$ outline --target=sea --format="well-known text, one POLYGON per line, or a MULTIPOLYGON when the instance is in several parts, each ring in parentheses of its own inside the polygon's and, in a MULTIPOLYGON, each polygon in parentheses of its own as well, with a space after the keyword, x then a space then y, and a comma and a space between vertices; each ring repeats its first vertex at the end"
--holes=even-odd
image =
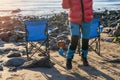
MULTIPOLYGON (((0 16, 13 15, 19 14, 24 15, 37 15, 37 16, 49 14, 53 14, 61 12, 66 12, 69 10, 62 9, 61 2, 62 4, 62 0, 0 0, 0 16), (13 14, 13 12, 11 15, 11 11, 13 10, 17 10, 18 9, 22 10, 18 13, 13 14)), ((120 11, 120 0, 93 0, 93 9, 96 10, 102 10, 109 9, 107 10, 115 9, 119 9, 120 11)))

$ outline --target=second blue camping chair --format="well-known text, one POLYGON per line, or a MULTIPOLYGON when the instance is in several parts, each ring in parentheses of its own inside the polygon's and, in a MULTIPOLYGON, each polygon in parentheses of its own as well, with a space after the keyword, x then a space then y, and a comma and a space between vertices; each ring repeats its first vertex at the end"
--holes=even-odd
MULTIPOLYGON (((92 21, 91 29, 90 36, 89 46, 89 50, 91 50, 98 54, 99 56, 100 54, 100 33, 102 32, 103 28, 103 27, 100 23, 100 18, 94 18, 92 21)), ((80 40, 79 39, 78 46, 78 51, 80 55, 81 47, 80 40)))
POLYGON ((92 22, 91 30, 90 37, 89 48, 95 52, 99 55, 100 55, 100 35, 103 30, 103 27, 100 23, 100 18, 94 18, 92 22))

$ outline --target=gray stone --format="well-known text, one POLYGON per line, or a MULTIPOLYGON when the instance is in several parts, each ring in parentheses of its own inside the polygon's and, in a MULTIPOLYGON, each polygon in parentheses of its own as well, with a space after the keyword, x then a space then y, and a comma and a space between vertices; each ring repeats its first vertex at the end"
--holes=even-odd
POLYGON ((2 61, 4 60, 0 59, 0 63, 4 62, 2 61))
POLYGON ((9 42, 16 42, 18 37, 15 35, 11 35, 13 36, 9 37, 9 42))
POLYGON ((120 36, 120 30, 118 29, 114 31, 113 30, 113 35, 117 37, 118 36, 120 36))
POLYGON ((15 57, 21 57, 21 53, 18 51, 10 51, 7 55, 8 58, 15 57))
POLYGON ((3 50, 6 52, 13 51, 18 51, 18 49, 14 48, 7 48, 3 50))
POLYGON ((1 50, 0 48, 0 54, 4 54, 4 50, 1 50))
POLYGON ((24 58, 20 57, 15 57, 13 58, 9 58, 3 62, 3 65, 9 67, 17 67, 22 65, 23 63, 24 65, 24 62, 28 61, 24 58))
POLYGON ((0 37, 3 41, 7 42, 8 40, 8 34, 6 32, 2 32, 0 33, 0 37))
POLYGON ((17 69, 17 67, 9 67, 9 70, 7 71, 12 72, 14 71, 14 73, 17 69))
POLYGON ((7 43, 5 42, 0 39, 0 45, 7 43))
POLYGON ((3 71, 3 67, 0 63, 0 71, 3 71))
POLYGON ((49 57, 43 57, 41 58, 33 59, 33 60, 26 62, 21 66, 19 67, 22 68, 27 68, 40 67, 44 67, 51 68, 53 65, 49 59, 47 58, 49 57))
POLYGON ((26 55, 27 54, 26 50, 22 50, 20 51, 22 55, 26 55))

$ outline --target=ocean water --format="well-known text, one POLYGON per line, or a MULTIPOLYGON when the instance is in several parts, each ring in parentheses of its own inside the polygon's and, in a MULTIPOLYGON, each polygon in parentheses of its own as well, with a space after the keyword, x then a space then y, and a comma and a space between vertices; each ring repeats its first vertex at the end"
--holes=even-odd
MULTIPOLYGON (((0 0, 0 16, 5 15, 14 15, 12 14, 11 14, 11 10, 12 10, 20 9, 21 11, 21 12, 17 14, 28 15, 39 15, 50 14, 62 12, 66 11, 68 10, 62 9, 61 5, 61 1, 63 0, 0 0)), ((120 9, 120 0, 93 0, 93 8, 94 10, 101 9, 120 9)))

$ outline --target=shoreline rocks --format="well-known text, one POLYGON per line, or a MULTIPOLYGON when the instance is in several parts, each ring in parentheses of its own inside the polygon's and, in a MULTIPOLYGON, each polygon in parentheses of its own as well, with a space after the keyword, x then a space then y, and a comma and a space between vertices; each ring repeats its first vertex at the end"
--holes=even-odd
MULTIPOLYGON (((4 16, 0 17, 0 39, 5 42, 16 42, 23 41, 24 36, 23 34, 19 34, 15 32, 17 31, 21 31, 25 32, 24 25, 23 21, 25 20, 38 19, 44 18, 48 20, 48 24, 49 28, 53 28, 53 29, 57 28, 58 29, 51 34, 50 33, 50 37, 53 37, 51 38, 55 40, 51 42, 55 42, 58 41, 57 38, 57 36, 61 35, 61 34, 65 36, 67 36, 67 34, 69 34, 68 26, 69 20, 68 22, 68 17, 67 13, 62 12, 62 13, 57 14, 53 14, 53 16, 46 16, 42 17, 38 16, 21 16, 23 15, 19 16, 21 15, 15 16, 4 16)), ((94 10, 94 17, 99 17, 101 20, 101 24, 105 27, 114 28, 118 26, 119 28, 120 24, 119 25, 120 21, 120 10, 104 10, 106 11, 95 12, 94 10)), ((68 38, 66 41, 68 40, 69 42, 68 38)), ((55 47, 57 46, 56 44, 55 47)))

